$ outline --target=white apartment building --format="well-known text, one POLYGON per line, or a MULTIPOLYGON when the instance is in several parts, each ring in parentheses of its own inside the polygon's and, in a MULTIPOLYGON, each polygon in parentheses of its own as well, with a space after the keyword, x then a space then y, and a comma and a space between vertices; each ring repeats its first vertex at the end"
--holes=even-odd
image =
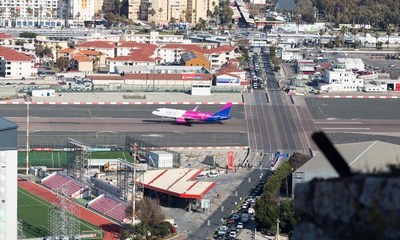
POLYGON ((7 48, 0 45, 0 74, 7 78, 16 78, 29 77, 36 76, 37 72, 37 68, 34 68, 35 57, 31 57, 24 54, 25 53, 20 53, 12 49, 7 48))
POLYGON ((181 54, 191 51, 196 51, 201 53, 205 50, 201 48, 200 47, 193 44, 166 44, 168 45, 161 46, 159 50, 158 51, 158 58, 162 58, 162 62, 165 63, 180 62, 181 58, 181 54))
POLYGON ((332 92, 341 91, 361 91, 364 85, 364 80, 361 78, 357 78, 355 74, 353 72, 347 71, 338 71, 340 72, 334 71, 326 71, 321 80, 325 83, 323 84, 319 84, 318 88, 322 91, 332 92))
POLYGON ((222 47, 208 49, 203 51, 202 53, 207 57, 211 64, 210 68, 215 70, 220 69, 222 65, 227 64, 228 60, 233 59, 235 58, 234 51, 235 47, 231 46, 220 46, 222 47))
POLYGON ((26 27, 43 26, 60 27, 63 23, 63 19, 57 19, 60 15, 60 7, 59 0, 0 0, 0 26, 17 27, 26 27))
POLYGON ((67 10, 69 11, 70 19, 72 18, 72 20, 77 21, 82 21, 82 24, 84 20, 94 20, 95 0, 70 0, 67 2, 63 1, 63 12, 67 10), (69 9, 68 7, 68 2, 70 5, 69 9))
POLYGON ((160 35, 159 32, 150 32, 150 34, 135 34, 135 33, 127 35, 124 36, 124 40, 127 41, 132 41, 140 43, 143 43, 156 44, 160 46, 171 43, 175 43, 190 44, 192 40, 188 39, 184 39, 184 35, 160 35))
POLYGON ((0 240, 16 239, 18 238, 17 221, 17 188, 18 190, 17 181, 17 168, 18 156, 17 133, 17 129, 18 125, 3 118, 0 118, 0 149, 1 147, 0 156, 0 167, 1 165, 0 174, 0 240))

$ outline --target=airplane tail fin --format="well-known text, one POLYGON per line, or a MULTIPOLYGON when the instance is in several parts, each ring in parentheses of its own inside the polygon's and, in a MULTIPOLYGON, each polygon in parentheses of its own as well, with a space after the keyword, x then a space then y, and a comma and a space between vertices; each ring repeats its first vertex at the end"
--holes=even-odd
POLYGON ((229 115, 230 109, 231 111, 232 103, 230 102, 228 102, 225 106, 220 109, 221 110, 217 112, 216 115, 218 114, 219 115, 229 115))
POLYGON ((199 105, 198 105, 191 111, 197 111, 199 107, 199 105))

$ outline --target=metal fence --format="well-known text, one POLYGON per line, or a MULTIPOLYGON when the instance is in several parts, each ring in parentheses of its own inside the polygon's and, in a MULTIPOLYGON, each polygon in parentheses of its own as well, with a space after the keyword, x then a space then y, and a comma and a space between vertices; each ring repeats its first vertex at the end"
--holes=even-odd
MULTIPOLYGON (((119 84, 112 84, 101 86, 93 85, 90 89, 83 86, 72 86, 64 85, 52 86, 56 91, 61 93, 74 92, 173 92, 191 92, 191 87, 179 85, 161 85, 153 86, 152 84, 146 85, 141 85, 119 84)), ((227 93, 231 92, 234 93, 240 92, 246 87, 242 86, 212 86, 211 91, 213 93, 227 93)), ((24 93, 30 91, 33 87, 21 87, 17 89, 19 93, 24 93)))
POLYGON ((169 150, 165 150, 164 148, 150 143, 133 137, 131 136, 126 136, 126 148, 129 149, 133 150, 133 144, 136 142, 139 148, 139 154, 143 155, 147 155, 150 151, 157 150, 162 150, 173 154, 173 167, 177 168, 181 166, 181 154, 177 152, 169 150))

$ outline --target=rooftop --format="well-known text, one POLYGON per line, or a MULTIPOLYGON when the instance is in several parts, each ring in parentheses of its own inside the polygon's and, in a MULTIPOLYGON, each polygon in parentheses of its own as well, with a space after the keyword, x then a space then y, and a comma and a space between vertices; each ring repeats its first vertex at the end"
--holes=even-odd
MULTIPOLYGON (((353 171, 362 172, 371 172, 375 170, 380 171, 388 170, 387 164, 398 164, 398 158, 400 155, 400 145, 377 141, 367 141, 369 142, 364 142, 341 144, 335 145, 336 148, 353 171)), ((330 163, 323 154, 318 154, 294 172, 308 172, 334 170, 330 163)))
POLYGON ((7 48, 2 46, 0 46, 0 56, 4 57, 5 60, 10 61, 31 61, 32 59, 32 58, 28 56, 24 53, 21 53, 16 51, 12 49, 7 48))
POLYGON ((150 189, 168 194, 178 197, 183 198, 196 198, 200 199, 217 183, 213 182, 205 182, 194 180, 204 169, 183 168, 185 169, 172 169, 160 170, 148 171, 144 173, 143 182, 137 181, 144 184, 144 187, 150 189))

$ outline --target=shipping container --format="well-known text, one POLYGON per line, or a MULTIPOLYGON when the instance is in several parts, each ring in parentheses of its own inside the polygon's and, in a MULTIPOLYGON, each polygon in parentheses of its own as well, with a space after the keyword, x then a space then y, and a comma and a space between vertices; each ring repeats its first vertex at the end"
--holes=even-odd
POLYGON ((172 168, 173 166, 173 154, 165 151, 150 151, 149 156, 149 163, 153 164, 155 168, 172 168))

